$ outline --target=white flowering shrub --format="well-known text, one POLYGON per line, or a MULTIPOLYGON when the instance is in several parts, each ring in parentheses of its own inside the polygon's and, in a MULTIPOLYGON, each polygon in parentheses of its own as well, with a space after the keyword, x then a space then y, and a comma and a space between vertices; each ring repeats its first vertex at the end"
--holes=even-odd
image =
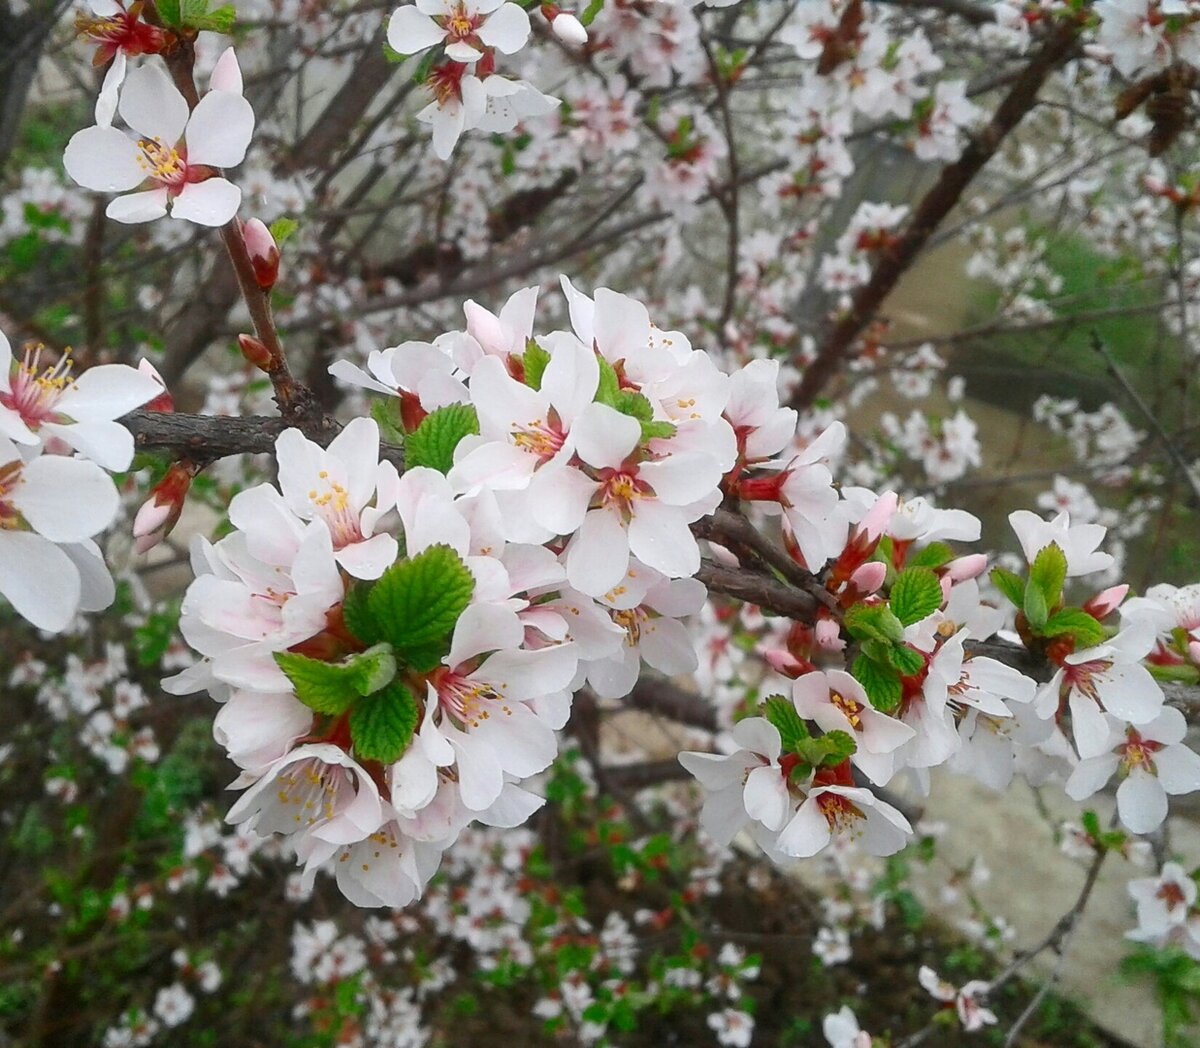
POLYGON ((6 891, 0 1010, 5 1035, 31 1045, 290 1045, 621 1044, 1101 1044, 1114 1018, 1077 1012, 1058 992, 1097 988, 1072 948, 1116 867, 1125 977, 1157 993, 1160 1015, 1134 1014, 1142 1044, 1191 1044, 1200 983, 1200 860, 1187 796, 1200 790, 1192 727, 1200 710, 1200 440, 1196 424, 1200 5, 1193 0, 595 1, 576 11, 522 0, 421 0, 396 6, 193 0, 8 1, 0 35, 0 592, 9 730, 0 747, 6 891), (991 878, 1032 893, 1023 844, 1051 836, 1081 868, 1071 901, 1022 930, 975 892, 991 878), (976 847, 1000 823, 1009 838, 993 874, 976 847), (958 837, 973 857, 955 868, 939 842, 958 837), (1040 808, 1010 813, 1032 786, 1040 808))

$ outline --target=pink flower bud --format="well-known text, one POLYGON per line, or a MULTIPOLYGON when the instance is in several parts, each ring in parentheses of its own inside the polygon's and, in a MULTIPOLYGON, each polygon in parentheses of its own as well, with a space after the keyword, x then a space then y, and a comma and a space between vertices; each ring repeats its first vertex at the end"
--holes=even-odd
POLYGON ((271 353, 261 341, 255 337, 247 334, 241 334, 238 339, 241 352, 247 361, 265 372, 270 370, 272 363, 271 353))
POLYGON ((987 568, 988 559, 986 554, 971 554, 956 559, 946 564, 946 576, 953 584, 976 578, 982 574, 987 568))
POLYGON ((164 381, 155 367, 144 358, 139 361, 137 370, 153 379, 162 388, 162 393, 154 398, 143 406, 144 410, 155 412, 174 412, 173 397, 167 389, 164 381))
POLYGON ((263 291, 270 291, 278 277, 280 258, 278 247, 268 227, 259 219, 253 218, 242 224, 243 235, 254 270, 256 282, 263 291))
POLYGON ((887 572, 887 565, 877 561, 872 561, 862 565, 852 573, 849 583, 863 594, 870 594, 878 590, 885 580, 887 572))
POLYGON ((815 625, 814 632, 818 645, 823 649, 829 651, 839 651, 845 648, 845 643, 840 636, 840 628, 837 622, 830 618, 819 618, 815 625))
POLYGON ((497 355, 507 353, 510 345, 500 322, 496 316, 472 300, 468 300, 463 307, 466 318, 467 332, 476 340, 486 353, 497 355))
POLYGON ((197 469, 194 463, 182 461, 172 464, 162 479, 152 490, 150 496, 137 512, 133 524, 133 532, 137 552, 142 555, 157 545, 170 533, 178 520, 197 469))
POLYGON ((582 46, 587 43, 588 34, 586 29, 575 15, 560 12, 551 22, 553 32, 563 42, 573 46, 582 46))
POLYGON ((1191 660, 1198 665, 1200 665, 1200 640, 1191 640, 1188 645, 1188 653, 1191 660))
POLYGON ((898 496, 893 492, 887 492, 880 496, 872 508, 859 523, 856 532, 856 538, 860 537, 870 542, 875 542, 882 536, 894 513, 898 504, 898 496))
POLYGON ((795 679, 805 671, 804 665, 789 652, 785 649, 775 649, 762 652, 762 656, 769 666, 778 673, 791 679, 795 679))
POLYGON ((1103 590, 1091 598, 1083 605, 1083 609, 1097 619, 1101 621, 1117 608, 1124 599, 1130 588, 1126 583, 1103 590))

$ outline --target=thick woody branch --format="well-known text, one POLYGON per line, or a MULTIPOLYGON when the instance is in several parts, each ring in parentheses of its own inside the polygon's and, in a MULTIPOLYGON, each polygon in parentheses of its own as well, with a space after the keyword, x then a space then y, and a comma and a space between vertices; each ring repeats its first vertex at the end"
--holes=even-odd
MULTIPOLYGON (((163 413, 140 410, 128 414, 118 421, 133 434, 137 451, 163 453, 204 466, 222 458, 243 454, 268 454, 273 452, 276 438, 291 424, 282 418, 262 416, 237 417, 176 413, 163 413)), ((343 427, 336 421, 324 416, 315 416, 296 426, 307 438, 326 447, 343 427)), ((386 444, 381 446, 381 457, 403 469, 404 453, 402 448, 386 444)))
POLYGON ((849 357, 854 344, 908 268, 978 174, 994 156, 1001 144, 1033 108, 1048 77, 1077 51, 1077 29, 1072 23, 1063 23, 1054 27, 996 110, 987 127, 970 141, 957 161, 944 168, 938 180, 920 202, 907 228, 892 247, 883 251, 867 283, 854 294, 850 307, 840 316, 828 334, 814 361, 806 369, 790 404, 800 409, 810 406, 849 357))

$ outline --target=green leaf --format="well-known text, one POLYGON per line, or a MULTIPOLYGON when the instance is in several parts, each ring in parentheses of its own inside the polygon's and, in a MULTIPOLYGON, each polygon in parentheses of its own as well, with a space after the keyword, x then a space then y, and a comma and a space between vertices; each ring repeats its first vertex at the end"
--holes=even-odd
POLYGON ((798 752, 797 748, 809 735, 807 728, 790 700, 780 695, 772 695, 763 702, 760 708, 761 714, 779 731, 783 751, 787 753, 798 752))
POLYGON ((544 372, 551 359, 550 354, 535 341, 530 338, 527 343, 525 352, 523 356, 524 376, 525 384, 531 388, 540 391, 544 372))
POLYGON ((601 355, 597 353, 597 360, 599 367, 599 379, 594 401, 614 408, 620 391, 619 380, 611 364, 601 355))
POLYGON ((236 23, 236 10, 230 3, 211 11, 208 10, 208 0, 183 0, 182 11, 182 24, 197 30, 217 32, 226 34, 230 33, 236 23))
POLYGON ((642 422, 650 422, 653 418, 653 406, 645 395, 637 391, 626 389, 622 389, 617 392, 612 406, 621 413, 637 419, 642 422))
POLYGON ((379 427, 381 440, 386 443, 398 446, 404 446, 406 437, 400 415, 400 401, 398 397, 391 397, 372 402, 370 410, 372 417, 379 427))
POLYGON ((1004 568, 998 566, 991 569, 990 577, 994 585, 1017 608, 1023 607, 1025 583, 1018 575, 1004 568))
POLYGON ((347 628, 363 644, 373 645, 382 641, 383 634, 371 614, 367 605, 367 600, 370 589, 370 584, 359 583, 348 591, 343 601, 342 610, 343 620, 347 628))
POLYGON ((809 764, 815 767, 834 767, 841 764, 857 750, 857 744, 853 737, 845 731, 835 730, 818 737, 802 740, 797 750, 798 754, 809 764))
POLYGON ((1048 609, 1060 604, 1067 570, 1067 560, 1064 552, 1057 543, 1052 543, 1039 551, 1029 571, 1029 585, 1035 586, 1040 590, 1048 609))
POLYGON ((394 564, 371 588, 366 600, 366 609, 373 623, 370 630, 379 634, 403 654, 409 651, 418 652, 446 639, 470 601, 474 587, 474 579, 466 565, 450 547, 438 544, 428 548, 414 558, 394 564))
POLYGON ((898 671, 893 668, 860 655, 853 664, 851 672, 863 687, 875 708, 886 713, 894 711, 900 704, 903 694, 903 690, 898 671))
POLYGON ((473 406, 464 404, 454 404, 432 411, 405 440, 405 463, 408 468, 423 466, 433 468, 444 474, 448 473, 453 465, 454 450, 465 436, 479 433, 478 416, 473 406))
POLYGON ((161 20, 167 28, 182 28, 181 0, 159 0, 156 6, 161 20))
POLYGON ((349 727, 355 755, 360 760, 374 760, 390 765, 400 758, 409 746, 418 722, 418 706, 413 696, 403 684, 395 682, 356 705, 350 715, 349 727))
POLYGON ((1077 648, 1081 649, 1096 646, 1106 639, 1107 633, 1102 624, 1094 617, 1082 609, 1074 608, 1064 608, 1052 615, 1038 631, 1042 636, 1058 636, 1066 634, 1072 636, 1075 640, 1077 648))
POLYGON ((580 21, 585 27, 591 25, 604 6, 604 0, 591 0, 580 16, 580 21))
POLYGON ((299 229, 299 224, 296 220, 286 217, 280 217, 270 224, 269 230, 277 246, 281 246, 299 229))
POLYGON ((344 712, 360 698, 374 693, 392 681, 396 672, 396 662, 389 645, 379 644, 361 653, 350 656, 338 662, 327 662, 290 652, 275 652, 274 660, 291 682, 299 700, 315 712, 336 715, 344 712))
POLYGON ((1032 628, 1037 632, 1047 621, 1049 610, 1045 595, 1031 577, 1025 587, 1023 609, 1026 618, 1032 628))
POLYGON ((953 559, 955 554, 952 548, 947 543, 934 541, 922 549, 909 559, 908 567, 917 567, 938 568, 943 566, 953 559))
POLYGON ((666 439, 675 435, 676 425, 665 420, 641 421, 641 441, 644 443, 654 439, 666 439))
POLYGON ((899 574, 890 591, 889 603, 894 614, 904 626, 908 626, 920 621, 935 612, 943 603, 943 594, 938 578, 929 567, 910 567, 899 574))
POLYGON ((888 661, 904 676, 911 676, 919 672, 925 666, 925 658, 915 649, 907 645, 896 645, 889 649, 887 655, 888 661))
POLYGON ((876 639, 891 643, 903 642, 903 625, 888 605, 859 603, 851 607, 845 614, 844 623, 850 635, 859 640, 876 639))

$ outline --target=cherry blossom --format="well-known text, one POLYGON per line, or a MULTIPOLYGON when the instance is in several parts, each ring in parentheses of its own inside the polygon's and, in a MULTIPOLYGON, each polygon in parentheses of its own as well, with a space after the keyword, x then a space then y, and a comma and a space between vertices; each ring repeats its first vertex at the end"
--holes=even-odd
POLYGON ((222 226, 233 218, 241 202, 241 190, 218 173, 220 169, 238 166, 245 156, 254 128, 254 113, 249 103, 237 91, 209 90, 193 111, 168 77, 155 66, 145 65, 130 72, 122 89, 117 110, 131 134, 103 124, 79 131, 69 141, 63 160, 67 172, 80 186, 100 192, 129 193, 108 203, 108 217, 126 223, 148 222, 167 214, 205 226, 222 226), (127 192, 148 185, 137 193, 127 192))
POLYGON ((83 460, 44 453, 26 461, 15 444, 0 436, 0 592, 20 615, 47 632, 60 632, 68 626, 84 599, 86 576, 80 568, 92 555, 85 543, 110 525, 118 509, 118 495, 111 481, 98 466, 83 460))
POLYGON ((387 30, 388 44, 399 54, 410 55, 443 43, 446 57, 457 63, 473 63, 484 57, 483 48, 494 48, 508 54, 517 52, 525 45, 531 30, 529 18, 524 9, 517 4, 496 0, 416 0, 415 5, 398 7, 390 17, 387 30))
POLYGON ((1121 822, 1133 833, 1144 834, 1154 831, 1167 816, 1168 795, 1179 795, 1200 790, 1200 757, 1182 743, 1187 733, 1186 719, 1179 710, 1167 706, 1154 719, 1138 727, 1128 726, 1122 730, 1115 718, 1109 718, 1112 733, 1108 741, 1112 744, 1110 752, 1080 761, 1065 785, 1068 796, 1081 801, 1103 788, 1115 773, 1122 779, 1117 789, 1117 805, 1121 822))
POLYGON ((72 378, 74 363, 68 352, 53 364, 42 365, 43 346, 27 348, 20 363, 14 358, 8 339, 0 332, 0 434, 24 446, 58 440, 111 471, 128 469, 134 450, 132 434, 114 420, 155 398, 162 390, 153 377, 125 365, 114 364, 93 366, 72 378))

